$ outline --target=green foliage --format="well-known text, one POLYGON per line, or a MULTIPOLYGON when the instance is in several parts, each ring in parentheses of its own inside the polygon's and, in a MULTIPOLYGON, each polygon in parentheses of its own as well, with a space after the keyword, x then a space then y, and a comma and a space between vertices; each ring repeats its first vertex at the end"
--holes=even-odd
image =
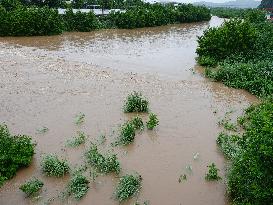
POLYGON ((231 197, 236 204, 263 205, 273 203, 273 165, 272 167, 273 159, 273 142, 272 138, 273 134, 273 99, 270 98, 258 105, 252 106, 248 109, 246 111, 243 122, 246 130, 242 137, 243 140, 241 152, 233 159, 231 167, 228 174, 228 191, 231 197))
POLYGON ((63 23, 57 11, 46 7, 41 8, 33 7, 27 7, 19 6, 14 9, 10 11, 5 10, 0 4, 0 36, 26 36, 53 35, 62 33, 63 29, 63 23))
POLYGON ((152 113, 149 114, 149 119, 147 123, 146 124, 147 128, 150 130, 154 129, 159 123, 159 121, 156 114, 152 113))
POLYGON ((75 124, 78 125, 82 124, 84 122, 85 118, 85 114, 80 112, 80 113, 76 115, 75 120, 75 124))
POLYGON ((68 9, 64 15, 62 17, 64 21, 65 25, 65 30, 68 31, 73 31, 88 32, 100 28, 100 23, 98 19, 93 12, 85 13, 79 12, 73 13, 72 9, 68 9))
POLYGON ((221 27, 215 28, 211 28, 205 31, 203 36, 199 37, 198 42, 199 44, 196 52, 199 56, 198 61, 201 65, 213 67, 218 64, 218 68, 206 68, 206 76, 218 81, 222 81, 225 85, 236 88, 245 89, 254 94, 261 97, 267 96, 273 94, 273 63, 272 59, 273 41, 273 25, 265 21, 265 14, 263 11, 253 10, 248 10, 244 15, 244 20, 233 19, 224 23, 221 27))
POLYGON ((114 193, 115 198, 120 202, 121 202, 128 199, 129 198, 138 193, 141 187, 141 183, 142 179, 140 175, 135 176, 133 175, 126 175, 122 177, 121 177, 117 186, 114 193))
POLYGON ((148 112, 149 108, 149 104, 148 100, 144 97, 142 95, 140 92, 135 92, 134 90, 134 92, 127 96, 127 98, 123 110, 124 108, 124 112, 128 113, 129 112, 148 112))
POLYGON ((44 156, 41 162, 42 171, 48 176, 62 177, 63 176, 67 173, 69 172, 69 166, 67 161, 65 160, 61 160, 55 155, 49 154, 44 156))
POLYGON ((120 134, 117 141, 117 144, 122 145, 126 145, 130 144, 134 141, 135 135, 135 130, 136 132, 135 125, 131 122, 129 121, 125 123, 121 126, 120 130, 120 134))
POLYGON ((81 132, 78 132, 78 135, 71 140, 68 140, 67 142, 67 146, 72 147, 76 147, 80 145, 85 143, 87 137, 86 137, 85 133, 81 132))
POLYGON ((83 174, 77 173, 71 178, 71 179, 68 184, 67 190, 68 194, 68 195, 72 195, 76 200, 80 200, 81 198, 85 196, 89 189, 89 182, 86 176, 81 175, 83 174))
POLYGON ((44 184, 41 180, 34 178, 36 179, 33 179, 20 186, 20 190, 22 190, 28 197, 31 196, 35 195, 43 186, 44 184))
POLYGON ((134 117, 131 121, 130 121, 132 125, 133 125, 135 130, 138 130, 143 129, 144 125, 143 121, 142 120, 139 116, 134 117))
POLYGON ((211 8, 210 11, 211 9, 211 14, 215 16, 217 16, 221 18, 243 18, 244 14, 244 13, 248 11, 247 9, 232 8, 228 8, 220 7, 218 8, 211 8))
POLYGON ((214 163, 213 163, 207 167, 209 168, 208 173, 206 173, 205 178, 207 181, 215 181, 215 180, 217 181, 221 179, 221 178, 218 174, 219 169, 218 169, 214 163))
POLYGON ((124 12, 120 12, 112 13, 108 18, 112 19, 117 28, 125 28, 130 29, 134 28, 147 27, 157 26, 178 23, 193 22, 210 20, 211 16, 210 15, 210 11, 206 7, 198 6, 194 6, 190 4, 181 4, 177 7, 170 5, 164 5, 157 3, 155 4, 146 4, 129 9, 124 12))
POLYGON ((0 123, 0 185, 2 185, 3 184, 5 180, 11 179, 16 173, 16 172, 19 168, 29 166, 32 160, 32 158, 34 154, 34 145, 30 137, 23 135, 14 136, 10 134, 8 129, 6 125, 1 125, 0 123))
POLYGON ((121 170, 119 161, 118 160, 116 155, 114 154, 110 154, 112 155, 105 156, 100 153, 99 152, 97 146, 94 144, 92 144, 90 148, 86 154, 86 157, 89 164, 95 168, 98 172, 106 174, 113 172, 114 172, 118 174, 120 171, 121 170))
POLYGON ((216 141, 218 145, 224 154, 228 159, 231 159, 235 157, 240 152, 241 146, 240 144, 242 139, 237 135, 229 135, 224 133, 220 133, 216 141))

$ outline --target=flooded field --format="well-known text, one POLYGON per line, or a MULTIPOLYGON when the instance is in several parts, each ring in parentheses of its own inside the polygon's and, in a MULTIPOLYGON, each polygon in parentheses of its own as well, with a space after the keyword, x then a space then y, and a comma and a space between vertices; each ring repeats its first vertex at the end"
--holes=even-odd
MULTIPOLYGON (((151 205, 223 205, 228 204, 225 194, 225 180, 217 182, 206 182, 204 178, 208 164, 214 162, 221 170, 220 174, 224 178, 225 160, 214 142, 220 129, 216 123, 223 117, 224 113, 233 110, 235 116, 241 114, 244 108, 258 99, 244 91, 228 88, 219 83, 212 82, 202 77, 202 69, 195 65, 196 38, 208 27, 220 25, 222 20, 215 17, 208 23, 187 24, 130 30, 110 30, 87 33, 67 33, 60 36, 20 38, 0 38, 0 123, 5 122, 14 134, 22 133, 32 136, 37 143, 36 152, 32 165, 20 171, 0 189, 0 204, 10 205, 19 204, 45 204, 49 201, 53 204, 94 204, 113 205, 119 203, 113 199, 113 191, 118 179, 112 175, 98 177, 95 182, 90 183, 90 190, 84 199, 76 202, 72 200, 62 202, 58 197, 65 187, 69 177, 59 178, 46 177, 41 173, 40 160, 44 153, 55 153, 68 159, 72 168, 84 162, 84 153, 90 142, 77 148, 66 148, 65 143, 80 130, 89 135, 89 141, 94 141, 102 134, 106 135, 106 144, 99 146, 101 150, 114 150, 121 162, 122 174, 138 172, 143 178, 142 189, 137 197, 125 204, 133 204, 137 198, 140 202, 149 201, 151 205), (149 99, 152 111, 158 115, 161 124, 153 131, 144 131, 137 135, 134 143, 126 147, 111 147, 120 125, 134 115, 124 114, 122 108, 125 97, 134 90, 140 91, 149 99), (45 184, 41 196, 37 201, 29 199, 18 189, 20 185, 33 176, 41 178, 45 184), (86 115, 86 121, 80 126, 75 125, 74 118, 80 111, 86 115), (192 172, 188 174, 188 180, 179 184, 178 179, 180 175, 187 172, 186 166, 192 166, 192 172), (37 129, 44 126, 49 127, 49 132, 37 135, 37 129), (197 161, 192 158, 197 153, 201 154, 197 161)), ((147 115, 143 114, 142 118, 147 119, 147 115)))

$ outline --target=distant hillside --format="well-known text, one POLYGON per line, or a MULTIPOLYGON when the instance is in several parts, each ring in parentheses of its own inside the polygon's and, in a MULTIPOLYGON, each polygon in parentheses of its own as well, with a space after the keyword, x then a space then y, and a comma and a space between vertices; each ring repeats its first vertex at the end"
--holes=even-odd
MULTIPOLYGON (((239 8, 257 8, 260 4, 260 2, 259 1, 251 0, 238 0, 234 1, 230 1, 222 3, 215 3, 203 1, 194 3, 196 5, 204 5, 208 7, 222 7, 239 8)), ((270 0, 264 0, 266 2, 270 0)))
POLYGON ((273 0, 262 0, 262 1, 259 7, 262 8, 273 8, 273 0))

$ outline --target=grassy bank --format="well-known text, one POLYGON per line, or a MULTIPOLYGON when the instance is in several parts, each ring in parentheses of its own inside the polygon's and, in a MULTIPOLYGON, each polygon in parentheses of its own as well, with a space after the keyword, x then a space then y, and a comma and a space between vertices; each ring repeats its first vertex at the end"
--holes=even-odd
POLYGON ((266 21, 264 13, 260 11, 250 10, 244 16, 244 20, 233 19, 224 23, 221 27, 208 29, 198 40, 199 45, 197 51, 199 64, 206 66, 206 76, 214 80, 223 82, 227 86, 236 88, 245 89, 255 95, 265 99, 261 104, 249 107, 246 111, 244 116, 238 120, 244 130, 244 134, 236 133, 221 133, 217 140, 218 145, 225 155, 231 162, 227 175, 227 180, 228 192, 235 205, 264 205, 273 203, 273 171, 272 167, 273 157, 272 143, 273 125, 273 62, 272 58, 273 40, 273 25, 266 21))
POLYGON ((181 4, 175 8, 173 5, 151 4, 147 3, 142 5, 130 8, 123 12, 116 12, 106 16, 95 16, 93 12, 87 13, 80 13, 82 12, 73 13, 71 9, 68 9, 64 15, 59 15, 56 9, 45 7, 26 6, 19 3, 11 5, 0 4, 0 36, 25 36, 48 35, 53 35, 60 34, 65 31, 79 31, 86 32, 98 29, 112 28, 131 29, 135 28, 159 26, 164 25, 178 23, 206 21, 210 20, 211 17, 209 9, 201 6, 194 6, 190 4, 181 4))

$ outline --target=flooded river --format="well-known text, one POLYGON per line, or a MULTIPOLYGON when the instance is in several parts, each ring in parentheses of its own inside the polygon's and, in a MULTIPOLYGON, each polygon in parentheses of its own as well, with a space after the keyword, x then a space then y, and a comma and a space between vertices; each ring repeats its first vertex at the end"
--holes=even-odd
MULTIPOLYGON (((133 204, 136 200, 140 202, 149 201, 151 205, 228 205, 224 180, 217 182, 206 182, 204 178, 208 164, 214 162, 221 169, 220 174, 224 179, 225 167, 225 160, 214 142, 221 129, 216 125, 226 112, 233 110, 233 116, 241 114, 244 108, 258 99, 244 91, 228 88, 219 83, 213 82, 203 77, 202 70, 195 63, 197 38, 207 27, 220 25, 222 20, 215 17, 209 22, 168 26, 130 30, 103 30, 87 33, 66 33, 61 36, 17 38, 0 38, 0 123, 5 122, 14 134, 22 133, 32 136, 37 144, 33 162, 31 166, 20 171, 0 189, 0 205, 33 204, 75 204, 112 205, 119 204, 113 198, 113 191, 118 179, 114 176, 99 176, 95 182, 91 182, 88 194, 80 201, 67 200, 63 201, 58 197, 64 190, 69 177, 59 178, 46 177, 41 172, 40 161, 44 153, 55 153, 69 160, 72 168, 83 163, 85 150, 89 148, 89 142, 77 148, 69 148, 65 146, 66 142, 80 130, 89 135, 89 141, 95 141, 102 134, 106 135, 106 144, 98 147, 103 151, 111 150, 117 154, 122 166, 122 174, 139 172, 143 179, 142 188, 138 196, 123 204, 133 204), (132 145, 125 147, 110 147, 118 133, 118 126, 135 115, 122 113, 123 101, 132 90, 140 91, 149 99, 152 111, 158 115, 160 124, 156 130, 138 133, 132 145), (26 198, 18 188, 22 183, 34 176, 42 179, 45 184, 40 198, 36 200, 26 198), (80 126, 75 125, 74 120, 79 111, 86 115, 86 121, 80 126), (49 127, 49 131, 38 135, 36 130, 43 126, 49 127), (179 175, 188 174, 187 181, 178 182, 179 175), (196 161, 192 158, 197 152, 200 156, 196 161), (191 172, 185 167, 192 166, 191 172)), ((143 113, 142 117, 146 120, 148 116, 143 113)))

